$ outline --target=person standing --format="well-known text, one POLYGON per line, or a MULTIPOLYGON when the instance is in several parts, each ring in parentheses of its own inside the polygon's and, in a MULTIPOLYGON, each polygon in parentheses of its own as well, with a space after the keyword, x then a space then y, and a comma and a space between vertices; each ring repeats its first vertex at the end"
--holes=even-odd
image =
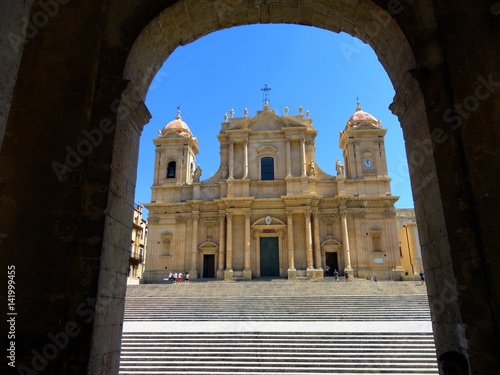
POLYGON ((419 276, 420 276, 421 284, 422 285, 424 284, 425 280, 425 273, 422 271, 420 271, 419 276))
POLYGON ((176 282, 177 284, 178 274, 176 271, 173 275, 173 281, 174 285, 176 282))
POLYGON ((182 276, 183 276, 182 272, 179 272, 177 281, 178 283, 182 283, 182 276))
POLYGON ((339 271, 338 273, 337 269, 335 269, 334 272, 335 281, 338 282, 339 280, 339 271))
POLYGON ((346 267, 344 270, 345 278, 345 282, 347 282, 349 277, 349 274, 346 267))
POLYGON ((187 272, 184 279, 185 279, 185 282, 189 282, 189 272, 187 272))
POLYGON ((327 264, 324 271, 324 276, 331 276, 331 270, 329 266, 327 264))

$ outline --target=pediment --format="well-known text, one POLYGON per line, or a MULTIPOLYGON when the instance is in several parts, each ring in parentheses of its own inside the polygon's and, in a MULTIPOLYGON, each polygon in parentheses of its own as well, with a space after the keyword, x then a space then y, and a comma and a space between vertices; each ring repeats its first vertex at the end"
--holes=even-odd
POLYGON ((262 155, 266 154, 273 155, 277 154, 278 150, 278 149, 272 146, 268 145, 264 145, 257 150, 257 154, 262 155))
POLYGON ((167 242, 171 241, 173 234, 171 232, 167 231, 162 231, 160 235, 162 239, 163 242, 167 242))
POLYGON ((219 247, 215 242, 209 241, 207 241, 199 245, 199 249, 218 249, 219 247))
POLYGON ((337 246, 342 246, 342 244, 336 240, 332 239, 328 239, 321 243, 321 246, 334 246, 339 247, 337 246))
POLYGON ((252 225, 252 227, 259 226, 272 227, 283 226, 287 226, 284 222, 277 218, 271 216, 267 216, 259 219, 255 221, 252 225))
POLYGON ((252 131, 274 131, 283 129, 286 125, 282 118, 277 115, 271 111, 264 111, 259 114, 250 121, 248 128, 252 131))

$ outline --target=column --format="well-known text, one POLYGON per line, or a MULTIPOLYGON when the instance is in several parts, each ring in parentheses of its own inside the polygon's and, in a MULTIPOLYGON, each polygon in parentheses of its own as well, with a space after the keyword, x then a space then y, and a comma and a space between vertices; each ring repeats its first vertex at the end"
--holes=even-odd
POLYGON ((227 233, 226 254, 226 270, 228 271, 232 271, 232 219, 233 213, 226 213, 227 221, 227 230, 226 235, 227 233))
POLYGON ((307 176, 306 171, 306 161, 305 142, 305 138, 301 138, 300 140, 301 148, 301 165, 302 163, 301 172, 301 176, 303 177, 307 176))
POLYGON ((383 234, 383 239, 385 243, 387 258, 390 258, 389 270, 391 273, 391 278, 395 280, 400 280, 404 274, 404 269, 401 264, 401 259, 399 255, 399 251, 397 232, 395 221, 396 213, 395 208, 391 207, 387 208, 383 211, 385 231, 381 234, 383 234))
POLYGON ((313 270, 314 269, 313 262, 312 238, 311 233, 311 211, 307 210, 308 211, 304 211, 305 218, 306 242, 307 267, 308 270, 312 269, 313 270))
POLYGON ((315 265, 317 270, 323 270, 322 265, 322 261, 320 244, 319 229, 319 213, 316 209, 314 212, 313 210, 313 217, 314 239, 314 249, 315 265))
POLYGON ((411 231, 412 245, 412 254, 414 255, 415 263, 415 273, 419 272, 424 269, 423 266, 422 259, 421 248, 418 235, 418 231, 417 224, 415 223, 409 223, 405 226, 410 227, 411 231))
POLYGON ((234 142, 235 141, 231 140, 229 142, 229 179, 233 179, 234 177, 234 142))
MULTIPOLYGON (((167 165, 163 165, 161 161, 161 152, 159 148, 155 148, 155 172, 154 185, 158 185, 160 182, 160 176, 166 176, 167 170, 166 171, 167 165)), ((155 199, 154 197, 153 200, 155 199)))
POLYGON ((287 138, 286 141, 286 157, 287 177, 291 177, 292 173, 291 172, 291 140, 287 138))
POLYGON ((199 212, 195 211, 194 213, 193 211, 193 223, 192 244, 191 259, 191 263, 190 276, 194 279, 198 278, 197 277, 197 268, 198 238, 198 230, 199 212))
POLYGON ((183 176, 184 170, 184 164, 183 159, 184 161, 183 153, 183 149, 179 149, 177 155, 178 153, 176 164, 176 178, 177 184, 181 184, 184 182, 186 182, 183 176))
POLYGON ((354 249, 358 249, 354 253, 354 260, 357 265, 357 277, 371 277, 373 274, 367 273, 371 263, 370 256, 369 252, 363 251, 358 250, 368 248, 366 244, 367 236, 365 235, 366 231, 362 229, 365 226, 361 224, 363 224, 366 212, 364 208, 360 208, 360 209, 353 211, 352 215, 354 223, 354 249))
POLYGON ((225 235, 224 231, 225 221, 225 214, 219 214, 219 254, 218 263, 217 278, 223 278, 223 271, 225 268, 225 235))
POLYGON ((246 179, 248 178, 248 140, 245 140, 244 143, 244 165, 243 178, 246 179))
POLYGON ((352 271, 349 242, 347 223, 347 207, 345 206, 341 206, 340 208, 340 212, 342 228, 342 232, 344 249, 346 257, 346 265, 347 271, 351 273, 352 271))
POLYGON ((251 214, 252 213, 248 212, 244 214, 245 218, 245 236, 244 255, 245 269, 251 269, 250 260, 250 222, 251 214))
POLYGON ((293 222, 293 211, 290 210, 286 212, 287 216, 287 235, 288 235, 287 239, 288 245, 288 263, 289 267, 288 270, 291 271, 289 270, 295 271, 294 258, 294 243, 293 222))
POLYGON ((251 261, 251 249, 250 245, 251 239, 251 228, 250 226, 251 212, 247 212, 244 214, 245 218, 245 233, 244 256, 244 267, 243 276, 244 280, 252 280, 251 261))

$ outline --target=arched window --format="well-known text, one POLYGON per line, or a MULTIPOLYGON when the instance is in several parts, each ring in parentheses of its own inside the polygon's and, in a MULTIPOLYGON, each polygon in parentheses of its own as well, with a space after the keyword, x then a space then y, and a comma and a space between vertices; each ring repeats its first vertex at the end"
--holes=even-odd
POLYGON ((176 176, 176 162, 174 161, 172 161, 168 163, 167 169, 167 173, 166 177, 169 178, 175 178, 176 176))
POLYGON ((274 180, 274 158, 270 157, 263 157, 261 160, 261 180, 274 180))

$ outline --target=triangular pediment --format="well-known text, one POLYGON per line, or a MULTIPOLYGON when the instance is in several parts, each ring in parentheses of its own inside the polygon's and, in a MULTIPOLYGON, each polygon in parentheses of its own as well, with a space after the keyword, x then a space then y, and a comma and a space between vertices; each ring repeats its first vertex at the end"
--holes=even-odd
POLYGON ((283 129, 286 125, 282 118, 278 116, 272 111, 264 111, 260 113, 252 119, 250 121, 248 128, 252 131, 274 131, 283 129))

